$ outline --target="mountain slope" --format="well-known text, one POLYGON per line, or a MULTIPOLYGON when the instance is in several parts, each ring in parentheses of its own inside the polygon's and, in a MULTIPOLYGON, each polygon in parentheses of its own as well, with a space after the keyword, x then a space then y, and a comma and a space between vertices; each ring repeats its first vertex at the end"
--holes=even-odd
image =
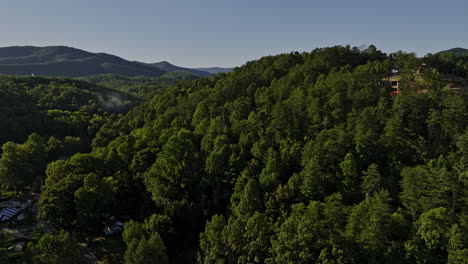
POLYGON ((161 61, 161 62, 146 64, 147 65, 163 70, 167 72, 183 72, 197 75, 202 76, 210 76, 212 73, 205 71, 200 70, 181 67, 174 65, 166 61, 161 61))
POLYGON ((233 71, 233 68, 227 68, 215 67, 211 67, 209 68, 194 68, 197 70, 211 73, 212 74, 223 73, 227 73, 233 71))
POLYGON ((441 51, 436 54, 439 54, 449 52, 453 53, 457 56, 468 55, 468 49, 457 47, 458 48, 454 48, 447 50, 441 51))
POLYGON ((89 141, 99 127, 93 128, 97 121, 112 113, 123 113, 127 111, 137 103, 138 99, 127 93, 107 88, 87 82, 74 79, 60 78, 28 77, 0 76, 0 119, 3 123, 0 127, 0 145, 10 140, 21 143, 29 134, 34 133, 61 138, 68 136, 80 137, 89 141))
POLYGON ((45 76, 58 76, 73 77, 86 76, 100 74, 116 74, 126 76, 139 76, 158 77, 163 75, 166 71, 136 62, 131 62, 116 56, 103 53, 91 53, 83 50, 62 46, 37 47, 27 46, 22 47, 10 47, 0 48, 0 74, 17 75, 29 75, 31 74, 45 76))
POLYGON ((206 77, 219 72, 228 72, 232 70, 228 68, 216 68, 193 69, 176 66, 166 61, 154 63, 146 63, 135 61, 128 61, 120 57, 104 53, 93 53, 71 47, 61 46, 49 46, 45 47, 25 46, 0 47, 0 74, 13 75, 30 75, 49 76, 80 77, 104 74, 111 74, 129 77, 141 76, 148 77, 160 77, 168 73, 178 73, 206 77))
POLYGON ((86 81, 116 90, 128 92, 140 98, 145 98, 149 99, 161 90, 178 83, 177 82, 194 80, 199 78, 201 76, 184 72, 174 72, 166 72, 163 76, 157 77, 153 77, 139 76, 133 77, 110 74, 102 74, 86 76, 77 78, 77 79, 86 81))
MULTIPOLYGON (((389 258, 395 263, 433 262, 435 258, 446 264, 451 241, 467 236, 466 205, 464 198, 468 196, 468 181, 465 176, 468 150, 468 97, 438 90, 437 71, 428 71, 424 76, 428 81, 423 84, 430 92, 420 94, 412 91, 412 84, 404 83, 405 92, 395 97, 390 96, 391 86, 380 80, 398 66, 402 76, 409 79, 414 77, 414 67, 424 62, 409 53, 390 58, 378 51, 363 51, 348 47, 332 47, 301 54, 295 53, 266 57, 247 63, 233 72, 181 83, 164 90, 147 103, 133 110, 127 115, 99 131, 93 144, 93 152, 87 156, 77 156, 49 170, 40 205, 42 217, 59 228, 101 234, 104 220, 111 214, 119 219, 133 219, 126 223, 124 234, 128 246, 134 244, 146 235, 157 234, 162 237, 170 263, 333 263, 338 259, 343 263, 385 263, 389 258), (114 195, 99 196, 99 188, 86 189, 92 196, 78 196, 87 182, 105 185, 110 179, 116 182, 114 195), (437 241, 435 250, 425 239, 440 230, 449 235, 437 241), (71 216, 67 222, 57 212, 65 212, 71 216), (78 168, 85 179, 77 177, 72 168, 78 168), (85 210, 94 218, 78 215, 85 210), (100 200, 87 197, 106 197, 100 200), (86 164, 104 164, 91 167, 86 164), (76 161, 82 157, 82 165, 76 161)), ((460 248, 468 248, 468 243, 460 242, 460 248)))

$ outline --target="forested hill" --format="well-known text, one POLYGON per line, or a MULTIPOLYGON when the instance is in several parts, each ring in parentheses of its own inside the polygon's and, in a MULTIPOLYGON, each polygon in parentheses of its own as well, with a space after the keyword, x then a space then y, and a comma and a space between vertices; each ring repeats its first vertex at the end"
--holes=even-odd
POLYGON ((213 67, 209 68, 196 68, 196 70, 208 72, 214 74, 221 73, 227 73, 232 71, 234 69, 232 68, 226 68, 216 67, 213 67))
POLYGON ((62 139, 67 136, 80 138, 85 141, 90 141, 107 117, 114 113, 124 113, 137 104, 138 99, 126 93, 98 86, 87 82, 62 78, 24 77, 16 77, 0 76, 0 119, 3 123, 0 127, 0 145, 7 141, 22 142, 32 133, 38 133, 44 136, 54 136, 62 139))
POLYGON ((453 48, 451 49, 442 51, 437 53, 437 54, 446 53, 452 53, 457 56, 468 56, 468 49, 462 48, 453 48))
POLYGON ((420 59, 402 52, 386 55, 372 47, 364 51, 348 47, 335 47, 315 50, 309 53, 294 53, 266 57, 248 63, 232 72, 179 84, 157 95, 149 103, 136 108, 118 122, 106 124, 96 135, 91 153, 76 155, 67 161, 52 162, 47 169, 47 177, 40 201, 40 216, 59 229, 99 236, 108 216, 126 220, 123 239, 127 245, 125 263, 141 258, 157 258, 163 263, 309 263, 447 263, 462 263, 468 253, 468 129, 468 99, 466 94, 455 94, 443 89, 442 73, 466 72, 468 67, 454 58, 450 62, 436 55, 420 59), (398 68, 401 79, 401 93, 392 97, 388 77, 398 68), (438 67, 441 62, 452 67, 438 67))
POLYGON ((160 62, 155 63, 151 63, 145 64, 162 70, 163 70, 167 72, 183 72, 195 75, 202 76, 208 76, 212 75, 212 73, 205 71, 198 70, 194 69, 180 67, 172 64, 166 61, 162 61, 160 62))
POLYGON ((156 94, 168 87, 175 85, 179 82, 192 80, 200 78, 200 76, 184 72, 170 72, 158 77, 148 77, 140 76, 132 77, 110 74, 102 74, 76 78, 82 80, 117 90, 130 93, 142 99, 147 100, 151 99, 156 94))
POLYGON ((234 69, 232 68, 222 68, 218 67, 204 68, 187 68, 176 66, 166 61, 162 61, 160 62, 147 64, 156 67, 169 72, 184 72, 200 76, 209 76, 213 74, 221 73, 226 73, 230 72, 234 69))
POLYGON ((0 74, 11 75, 24 75, 49 76, 78 77, 102 74, 109 74, 120 75, 130 77, 136 76, 155 77, 159 77, 175 71, 181 73, 198 76, 208 76, 212 74, 211 72, 178 67, 168 63, 161 63, 149 64, 133 61, 128 61, 116 56, 104 53, 93 53, 78 49, 64 46, 50 46, 44 47, 24 46, 0 47, 0 74))

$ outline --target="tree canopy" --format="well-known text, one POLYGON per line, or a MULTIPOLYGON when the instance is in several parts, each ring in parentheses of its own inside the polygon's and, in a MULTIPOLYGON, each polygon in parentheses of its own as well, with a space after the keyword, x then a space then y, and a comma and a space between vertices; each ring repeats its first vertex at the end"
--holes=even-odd
MULTIPOLYGON (((468 98, 466 93, 453 93, 444 88, 443 74, 467 74, 466 62, 438 55, 417 58, 414 54, 399 52, 387 55, 372 46, 365 50, 336 46, 305 52, 268 56, 236 68, 231 72, 177 84, 161 91, 150 100, 119 117, 106 118, 91 141, 91 152, 48 163, 40 201, 40 217, 54 224, 57 228, 89 235, 99 235, 104 221, 112 216, 128 220, 123 236, 127 247, 125 263, 152 263, 156 260, 166 263, 347 263, 462 263, 467 254, 468 156, 468 98), (393 97, 388 79, 396 70, 401 78, 401 93, 393 97)), ((35 136, 22 145, 6 144, 0 164, 0 172, 9 171, 9 163, 27 161, 16 156, 42 152, 43 142, 35 136)), ((28 166, 39 166, 39 160, 28 159, 28 166)), ((51 146, 59 146, 59 142, 49 140, 51 146)))

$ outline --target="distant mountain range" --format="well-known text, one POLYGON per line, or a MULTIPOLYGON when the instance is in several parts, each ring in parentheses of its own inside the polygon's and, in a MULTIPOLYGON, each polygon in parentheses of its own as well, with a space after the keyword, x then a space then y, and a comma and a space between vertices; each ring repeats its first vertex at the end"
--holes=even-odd
POLYGON ((468 49, 457 47, 458 48, 454 48, 447 50, 441 51, 435 54, 445 53, 447 52, 451 52, 453 53, 457 56, 466 55, 468 55, 468 49))
POLYGON ((212 67, 210 68, 195 68, 195 70, 206 72, 208 72, 212 74, 223 73, 227 73, 232 71, 234 69, 232 68, 224 68, 216 67, 212 67))
POLYGON ((208 76, 220 72, 228 72, 232 70, 231 68, 213 68, 193 69, 180 67, 173 65, 166 61, 155 63, 145 63, 134 61, 128 61, 117 56, 104 53, 93 53, 71 47, 61 46, 33 47, 35 46, 14 46, 8 47, 0 48, 0 74, 13 75, 61 76, 68 77, 79 77, 103 74, 113 74, 131 77, 137 76, 154 77, 159 77, 169 73, 176 72, 185 73, 198 76, 208 76))
MULTIPOLYGON (((13 46, 0 48, 0 74, 11 75, 61 76, 66 77, 80 77, 93 76, 105 74, 117 75, 129 77, 159 77, 176 73, 180 75, 188 76, 186 79, 209 76, 213 74, 231 72, 233 68, 221 68, 217 67, 207 68, 187 68, 174 65, 166 61, 151 63, 146 63, 135 61, 129 61, 114 55, 103 53, 93 53, 71 47, 61 46, 48 46, 44 47, 26 46, 13 46)), ((451 52, 458 56, 463 55, 468 55, 468 49, 460 48, 454 48, 436 53, 451 52)))
POLYGON ((203 71, 195 69, 185 68, 177 66, 174 65, 166 61, 161 61, 163 62, 151 63, 142 63, 142 64, 157 68, 166 72, 184 72, 196 75, 203 76, 208 76, 213 74, 207 71, 203 71))

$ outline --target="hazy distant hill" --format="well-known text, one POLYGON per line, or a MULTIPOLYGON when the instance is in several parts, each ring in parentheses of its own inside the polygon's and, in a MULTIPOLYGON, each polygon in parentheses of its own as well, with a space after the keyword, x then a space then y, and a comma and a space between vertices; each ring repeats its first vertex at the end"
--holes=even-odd
POLYGON ((455 54, 456 56, 467 55, 468 55, 468 49, 457 47, 458 48, 454 48, 447 50, 442 51, 437 53, 438 54, 447 52, 451 52, 455 54))
POLYGON ((199 76, 208 76, 219 71, 210 71, 217 68, 210 68, 205 71, 180 67, 173 65, 166 61, 150 64, 134 61, 128 61, 122 58, 112 55, 104 53, 93 53, 71 47, 61 46, 33 47, 35 46, 14 46, 8 47, 0 48, 0 74, 13 75, 21 75, 52 76, 77 77, 105 74, 111 74, 132 77, 136 76, 153 77, 159 77, 169 73, 177 72, 183 74, 187 74, 199 76))
POLYGON ((161 76, 166 72, 162 70, 138 63, 128 61, 116 56, 103 53, 92 53, 78 49, 62 46, 36 47, 26 46, 24 47, 10 47, 0 48, 0 74, 17 75, 24 75, 57 76, 75 77, 99 74, 117 74, 125 76, 137 76, 141 75, 155 77, 161 76))
POLYGON ((214 74, 210 72, 197 69, 193 69, 181 67, 172 64, 166 61, 161 61, 161 62, 146 64, 147 65, 163 70, 167 72, 183 72, 197 75, 202 76, 209 76, 214 74))
POLYGON ((195 70, 197 70, 212 73, 210 74, 224 73, 232 72, 233 68, 224 68, 216 67, 212 67, 210 68, 195 68, 195 70))

